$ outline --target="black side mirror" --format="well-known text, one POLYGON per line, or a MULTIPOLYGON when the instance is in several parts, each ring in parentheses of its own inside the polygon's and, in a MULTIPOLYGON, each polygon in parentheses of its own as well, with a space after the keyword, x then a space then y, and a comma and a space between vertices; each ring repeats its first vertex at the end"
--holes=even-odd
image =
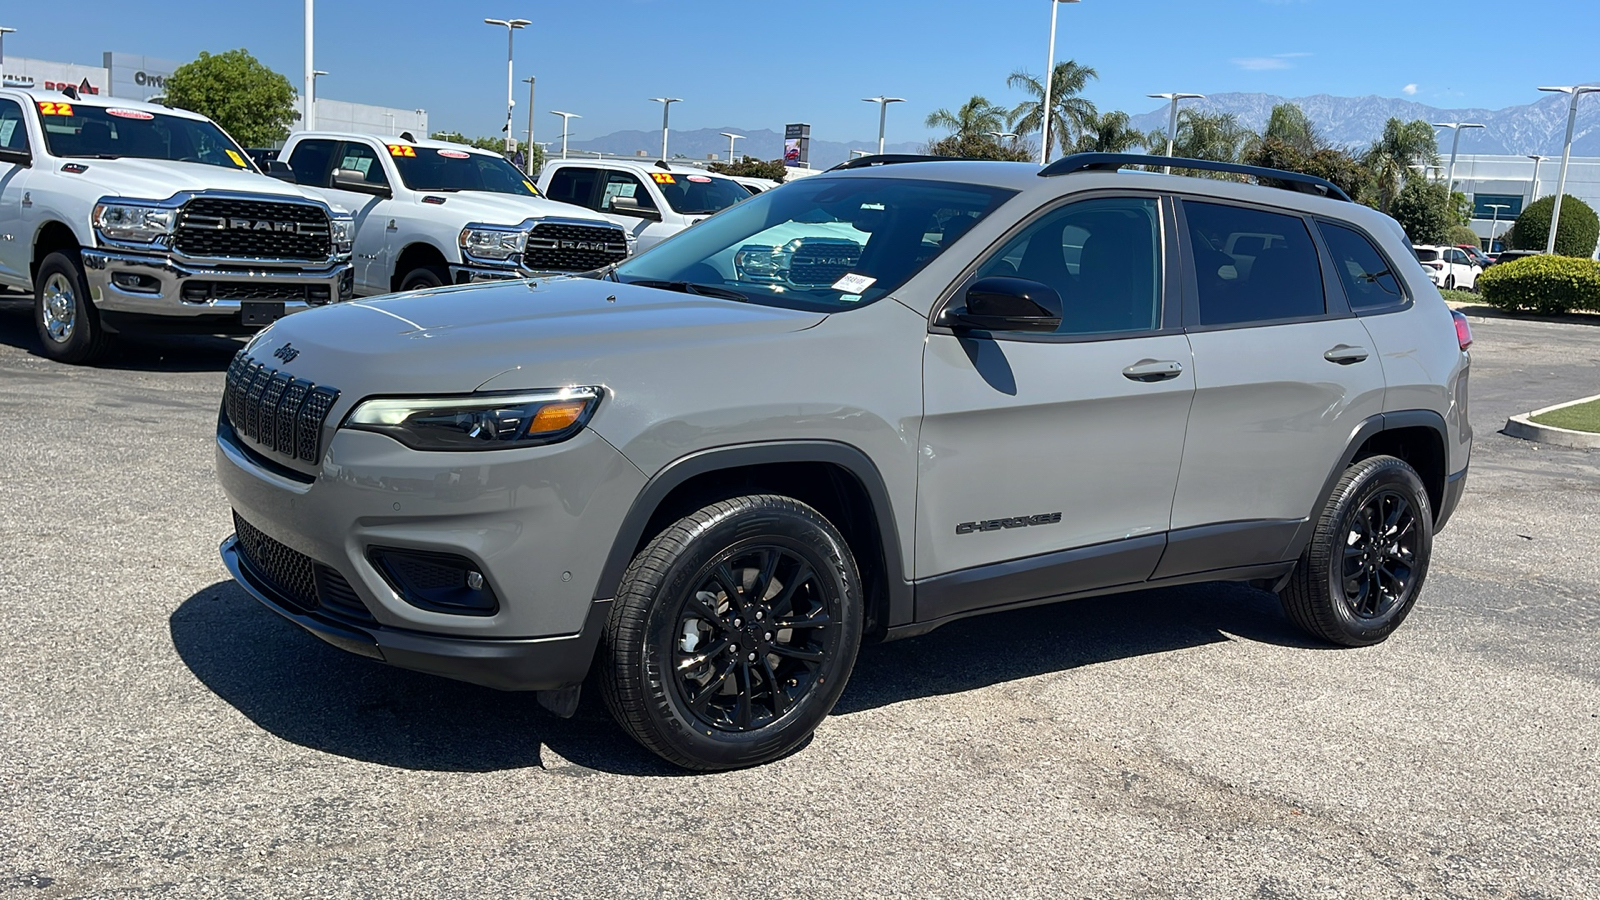
POLYGON ((617 196, 611 199, 608 211, 616 214, 659 222, 663 219, 660 211, 652 207, 643 207, 636 198, 617 196))
POLYGON ((266 169, 265 174, 274 178, 291 183, 297 183, 296 177, 292 169, 286 162, 276 159, 265 162, 266 169))
POLYGON ((0 163, 11 163, 23 167, 32 167, 32 153, 26 149, 18 149, 0 148, 0 163))
POLYGON ((965 305, 948 306, 941 315, 939 323, 957 329, 1022 332, 1052 332, 1060 327, 1063 311, 1060 296, 1054 289, 1042 283, 1016 277, 994 276, 980 279, 969 287, 965 296, 965 305))
POLYGON ((368 194, 387 198, 392 196, 392 190, 385 184, 369 182, 360 170, 339 168, 333 170, 331 188, 341 190, 368 194))

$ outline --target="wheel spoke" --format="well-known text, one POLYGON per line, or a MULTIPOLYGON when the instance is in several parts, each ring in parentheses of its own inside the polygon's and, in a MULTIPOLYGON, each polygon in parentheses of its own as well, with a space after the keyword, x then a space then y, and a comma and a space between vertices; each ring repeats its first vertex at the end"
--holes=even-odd
POLYGON ((726 650, 730 642, 726 637, 720 639, 717 643, 707 650, 686 656, 677 663, 677 670, 680 674, 684 674, 712 661, 717 656, 726 650))
POLYGON ((771 702, 771 707, 774 717, 782 716, 788 709, 790 705, 790 699, 787 693, 783 688, 775 670, 768 658, 764 655, 761 661, 770 692, 771 702))
POLYGON ((818 612, 803 618, 795 619, 774 619, 772 623, 773 627, 781 629, 811 629, 823 627, 831 623, 831 619, 826 612, 818 612))
POLYGON ((765 602, 767 594, 770 590, 777 567, 782 558, 781 554, 775 549, 766 549, 762 551, 763 559, 748 597, 757 602, 765 602))
POLYGON ((696 693, 688 698, 688 702, 691 708, 697 715, 704 716, 711 698, 721 690, 723 684, 733 672, 736 666, 736 662, 730 659, 723 669, 708 682, 696 693))
POLYGON ((793 604, 796 593, 799 588, 811 580, 813 576, 813 571, 808 565, 801 563, 778 597, 773 600, 770 605, 773 611, 789 608, 794 613, 793 604))
POLYGON ((745 598, 739 588, 740 580, 735 578, 728 566, 724 563, 718 566, 715 571, 714 576, 720 586, 727 596, 733 609, 742 612, 746 604, 745 598))
POLYGON ((783 644, 772 644, 770 650, 775 654, 807 662, 821 662, 825 655, 823 651, 806 647, 799 647, 783 644))
POLYGON ((735 724, 740 730, 748 729, 752 722, 753 690, 750 667, 747 662, 740 661, 738 665, 739 678, 735 698, 735 724))
POLYGON ((704 621, 725 632, 731 631, 731 627, 723 620, 722 615, 715 610, 702 596, 703 592, 698 592, 689 598, 686 604, 686 611, 691 613, 702 621, 704 621))

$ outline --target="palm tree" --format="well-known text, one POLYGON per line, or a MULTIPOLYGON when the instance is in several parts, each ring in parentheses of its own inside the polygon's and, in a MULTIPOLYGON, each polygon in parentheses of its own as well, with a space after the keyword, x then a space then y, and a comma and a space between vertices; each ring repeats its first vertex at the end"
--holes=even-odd
POLYGON ((1135 148, 1146 146, 1146 136, 1131 127, 1130 118, 1127 113, 1118 110, 1091 116, 1086 120, 1083 133, 1079 135, 1073 150, 1077 152, 1125 153, 1135 148))
MULTIPOLYGON (((1236 162, 1247 144, 1254 135, 1248 128, 1238 123, 1236 117, 1229 113, 1184 109, 1179 114, 1172 155, 1177 158, 1187 158, 1226 162, 1236 162)), ((1163 128, 1149 133, 1145 138, 1147 146, 1165 148, 1168 136, 1163 128)))
MULTIPOLYGON (((1045 88, 1040 79, 1024 70, 1015 71, 1007 80, 1007 86, 1022 90, 1033 98, 1020 103, 1012 109, 1008 117, 1012 131, 1023 135, 1042 130, 1044 119, 1043 109, 1048 106, 1050 118, 1050 144, 1064 151, 1072 146, 1097 111, 1093 103, 1080 95, 1089 80, 1098 78, 1097 71, 1068 60, 1056 64, 1051 82, 1051 96, 1048 103, 1044 102, 1045 88)), ((1045 152, 1048 158, 1052 148, 1047 146, 1045 152)))
POLYGON ((1424 120, 1403 122, 1397 118, 1390 118, 1386 124, 1382 136, 1372 144, 1362 158, 1362 163, 1373 172, 1378 188, 1379 208, 1386 213, 1414 167, 1439 164, 1439 157, 1436 136, 1430 124, 1424 120))
POLYGON ((1309 156, 1325 148, 1325 144, 1316 131, 1313 123, 1297 104, 1283 103, 1272 107, 1267 126, 1261 136, 1262 140, 1278 140, 1304 155, 1309 156))
POLYGON ((959 140, 992 138, 992 133, 1000 131, 1004 113, 1002 108, 993 104, 981 95, 974 95, 954 113, 943 107, 927 115, 925 123, 928 128, 946 128, 959 140))

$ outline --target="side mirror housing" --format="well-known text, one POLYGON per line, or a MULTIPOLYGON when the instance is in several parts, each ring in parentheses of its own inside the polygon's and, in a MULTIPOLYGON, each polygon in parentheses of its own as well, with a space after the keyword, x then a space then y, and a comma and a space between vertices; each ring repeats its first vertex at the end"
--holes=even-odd
POLYGON ((331 184, 332 189, 342 190, 373 195, 387 198, 392 196, 392 190, 385 184, 370 182, 366 179, 365 175, 358 170, 350 169, 333 169, 331 184))
POLYGON ((663 219, 660 211, 652 207, 641 206, 636 198, 617 196, 611 199, 608 211, 616 214, 659 222, 663 219))
POLYGON ((1016 277, 994 276, 980 279, 967 288, 963 305, 948 306, 941 315, 939 323, 957 330, 971 330, 1046 333, 1055 331, 1061 324, 1063 309, 1059 294, 1048 285, 1016 277))
POLYGON ((297 183, 296 177, 290 166, 282 160, 274 159, 266 162, 265 167, 265 174, 274 178, 291 183, 297 183))
POLYGON ((26 149, 16 149, 0 148, 0 163, 11 163, 26 168, 32 166, 32 153, 26 149))

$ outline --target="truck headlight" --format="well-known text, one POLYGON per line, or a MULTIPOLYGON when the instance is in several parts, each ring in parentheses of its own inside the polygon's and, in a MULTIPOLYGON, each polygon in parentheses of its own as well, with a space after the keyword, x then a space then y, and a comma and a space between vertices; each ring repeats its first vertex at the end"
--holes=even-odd
POLYGON ((514 256, 522 253, 526 245, 527 235, 526 231, 488 228, 469 225, 461 231, 459 238, 460 247, 464 256, 481 259, 498 260, 507 260, 514 256))
POLYGON ((350 251, 352 246, 354 229, 353 217, 347 216, 332 216, 330 220, 330 240, 336 253, 345 253, 350 251))
POLYGON ((150 242, 172 232, 177 216, 176 209, 113 203, 101 203, 94 206, 93 217, 95 226, 105 237, 116 240, 150 242))
POLYGON ((344 421, 341 427, 384 434, 413 449, 429 451, 470 451, 503 449, 549 444, 568 439, 582 429, 592 415, 604 391, 598 387, 571 387, 558 389, 433 398, 373 398, 359 403, 344 421))
POLYGON ((781 246, 744 245, 735 254, 734 261, 741 280, 760 282, 780 281, 787 278, 791 265, 794 251, 799 243, 797 239, 781 246))

